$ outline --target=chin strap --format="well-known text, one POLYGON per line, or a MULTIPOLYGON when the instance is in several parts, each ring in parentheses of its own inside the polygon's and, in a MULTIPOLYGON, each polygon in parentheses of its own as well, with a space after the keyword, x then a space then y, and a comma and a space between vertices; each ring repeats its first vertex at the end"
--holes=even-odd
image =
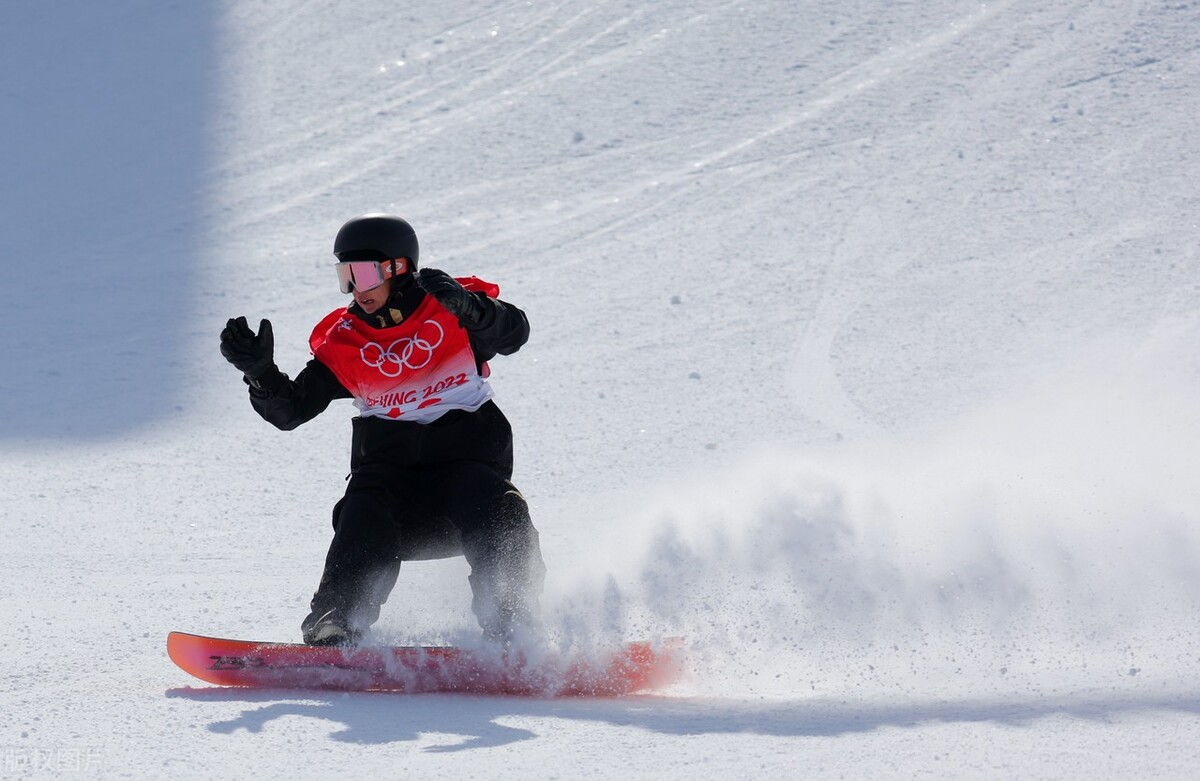
POLYGON ((415 285, 412 273, 392 278, 392 288, 385 306, 371 315, 366 313, 357 302, 353 302, 348 306, 348 311, 373 327, 382 329, 398 325, 416 309, 425 294, 415 285))

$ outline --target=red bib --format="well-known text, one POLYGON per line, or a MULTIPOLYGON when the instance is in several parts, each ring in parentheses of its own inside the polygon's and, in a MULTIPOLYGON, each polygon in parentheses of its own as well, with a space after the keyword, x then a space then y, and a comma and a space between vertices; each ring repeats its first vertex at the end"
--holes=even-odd
MULTIPOLYGON (((427 423, 454 409, 473 411, 478 409, 494 395, 491 386, 478 370, 468 334, 455 317, 431 296, 427 296, 415 312, 398 325, 382 329, 372 327, 343 308, 330 313, 315 328, 309 340, 312 352, 352 394, 361 415, 427 423)), ((472 277, 457 279, 469 290, 483 292, 492 297, 498 296, 498 287, 472 277)))

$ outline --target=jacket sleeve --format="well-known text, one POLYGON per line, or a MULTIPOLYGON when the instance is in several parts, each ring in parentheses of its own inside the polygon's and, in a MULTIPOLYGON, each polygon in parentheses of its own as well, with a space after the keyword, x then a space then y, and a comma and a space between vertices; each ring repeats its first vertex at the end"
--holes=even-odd
POLYGON ((254 382, 248 382, 251 405, 262 418, 282 430, 291 430, 315 417, 326 409, 332 400, 351 397, 351 393, 342 386, 330 369, 314 357, 293 380, 276 368, 254 382))
POLYGON ((478 361, 483 362, 492 359, 496 354, 508 355, 516 352, 528 340, 530 328, 526 314, 516 306, 498 299, 491 298, 481 293, 472 293, 484 308, 485 314, 479 325, 467 328, 472 347, 478 361))

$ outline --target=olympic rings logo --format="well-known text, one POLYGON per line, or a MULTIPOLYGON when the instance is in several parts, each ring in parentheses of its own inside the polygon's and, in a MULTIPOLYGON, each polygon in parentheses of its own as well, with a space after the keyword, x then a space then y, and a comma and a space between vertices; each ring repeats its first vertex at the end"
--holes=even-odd
POLYGON ((377 369, 385 376, 392 378, 399 377, 406 366, 409 370, 418 370, 429 364, 433 357, 435 349, 444 341, 444 328, 433 319, 425 321, 414 337, 403 337, 389 344, 386 349, 376 342, 369 342, 361 348, 360 354, 364 363, 377 369), (426 327, 431 325, 437 332, 435 336, 426 327))

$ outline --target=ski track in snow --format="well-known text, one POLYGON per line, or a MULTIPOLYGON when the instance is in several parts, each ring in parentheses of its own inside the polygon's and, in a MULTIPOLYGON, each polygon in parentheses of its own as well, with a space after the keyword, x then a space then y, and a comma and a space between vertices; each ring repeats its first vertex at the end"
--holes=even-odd
MULTIPOLYGON (((1188 777, 1200 720, 1196 616, 1200 591, 1200 358, 1200 175, 1190 133, 1200 104, 1199 3, 731 3, 446 3, 434 10, 279 0, 162 10, 126 1, 107 16, 30 7, 0 29, 0 81, 23 120, 0 135, 12 159, 1 217, 8 372, 1 378, 0 474, 7 525, 0 604, 15 621, 0 642, 0 777, 292 777, 313 766, 427 776, 790 777, 799 763, 811 777, 1188 777), (423 264, 495 280, 534 323, 530 344, 494 364, 494 385, 517 434, 517 483, 532 503, 549 567, 546 620, 564 647, 635 636, 687 637, 688 677, 664 692, 612 702, 225 691, 193 685, 164 656, 169 629, 294 641, 328 541, 328 514, 345 478, 349 406, 338 406, 296 432, 274 432, 254 415, 215 345, 226 317, 272 317, 281 368, 300 370, 312 324, 339 303, 327 250, 342 220, 369 210, 398 211, 418 225, 423 264), (86 294, 60 299, 41 282, 59 266, 76 268, 86 294)), ((407 564, 375 634, 381 642, 471 642, 476 635, 462 561, 407 564)))

